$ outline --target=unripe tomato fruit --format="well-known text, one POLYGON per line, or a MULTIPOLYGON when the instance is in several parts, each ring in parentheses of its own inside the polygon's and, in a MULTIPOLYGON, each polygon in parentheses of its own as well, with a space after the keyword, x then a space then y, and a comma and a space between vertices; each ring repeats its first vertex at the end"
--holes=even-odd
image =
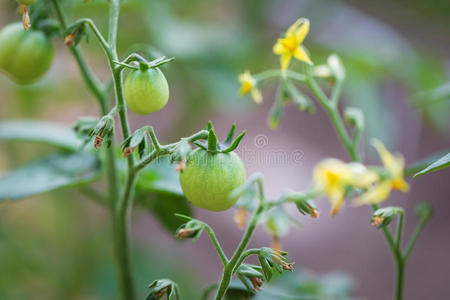
POLYGON ((49 38, 42 32, 38 30, 34 30, 24 31, 22 23, 14 23, 6 26, 0 32, 0 71, 4 72, 14 81, 20 84, 27 84, 37 80, 48 71, 52 62, 54 54, 53 46, 49 38))
POLYGON ((124 85, 124 93, 125 101, 129 109, 135 113, 143 115, 152 113, 160 110, 167 104, 169 96, 169 89, 167 81, 163 73, 157 68, 149 68, 146 70, 134 70, 130 72, 126 78, 124 85))
POLYGON ((36 0, 17 0, 18 3, 24 5, 29 5, 33 4, 36 0))
POLYGON ((188 200, 196 206, 205 209, 213 211, 222 211, 231 208, 237 201, 239 197, 231 198, 230 193, 235 189, 244 184, 246 175, 245 167, 237 154, 233 152, 225 153, 212 153, 200 148, 198 148, 189 154, 185 169, 180 174, 180 182, 183 191, 188 200))

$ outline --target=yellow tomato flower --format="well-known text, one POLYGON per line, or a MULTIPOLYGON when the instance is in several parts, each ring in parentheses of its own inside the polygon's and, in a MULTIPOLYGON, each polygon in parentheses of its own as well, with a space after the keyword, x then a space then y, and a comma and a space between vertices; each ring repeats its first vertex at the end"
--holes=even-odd
POLYGON ((327 195, 332 206, 330 214, 332 217, 339 212, 345 197, 346 188, 350 186, 364 188, 368 187, 376 181, 378 177, 373 171, 369 171, 366 167, 358 163, 350 163, 348 164, 336 159, 325 159, 316 166, 313 173, 313 176, 316 188, 317 188, 327 195))
POLYGON ((370 187, 367 192, 362 195, 356 200, 356 204, 376 204, 385 201, 389 196, 392 189, 404 192, 409 191, 409 184, 403 179, 404 160, 401 155, 394 155, 387 150, 381 141, 373 139, 372 144, 376 149, 381 159, 385 169, 389 173, 389 177, 370 187))
POLYGON ((309 64, 313 64, 309 57, 302 45, 301 45, 306 37, 309 31, 310 24, 309 20, 304 18, 300 18, 293 24, 289 27, 285 34, 284 38, 279 38, 273 48, 274 53, 281 56, 280 59, 281 68, 284 75, 288 67, 292 57, 309 64))
POLYGON ((253 100, 258 104, 262 102, 262 95, 260 91, 257 87, 257 82, 256 80, 247 69, 244 73, 240 74, 238 79, 241 84, 241 89, 240 87, 239 94, 242 96, 248 93, 250 93, 253 100))

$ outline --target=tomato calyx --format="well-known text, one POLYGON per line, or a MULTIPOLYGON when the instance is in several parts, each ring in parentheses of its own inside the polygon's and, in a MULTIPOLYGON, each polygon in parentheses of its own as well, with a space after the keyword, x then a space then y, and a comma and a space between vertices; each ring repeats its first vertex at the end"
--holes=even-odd
POLYGON ((209 131, 207 143, 205 144, 198 142, 193 143, 199 147, 211 153, 228 153, 234 151, 238 146, 243 137, 245 136, 246 132, 245 130, 243 131, 234 139, 236 129, 236 125, 237 124, 233 123, 228 133, 226 138, 220 144, 219 142, 211 121, 209 121, 206 128, 209 131))

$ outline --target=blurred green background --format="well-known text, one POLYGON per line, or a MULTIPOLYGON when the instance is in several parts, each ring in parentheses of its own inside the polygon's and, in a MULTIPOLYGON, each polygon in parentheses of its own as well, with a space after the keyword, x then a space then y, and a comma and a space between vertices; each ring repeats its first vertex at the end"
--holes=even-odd
MULTIPOLYGON (((255 73, 278 66, 278 58, 270 51, 278 35, 299 17, 311 19, 311 31, 305 43, 315 64, 323 64, 330 53, 339 53, 349 74, 344 89, 344 102, 362 108, 366 114, 366 129, 363 140, 376 136, 382 139, 392 149, 404 152, 408 164, 437 151, 450 148, 449 54, 450 50, 450 3, 446 1, 388 1, 238 0, 218 1, 196 0, 124 0, 119 27, 119 54, 122 58, 132 51, 139 50, 148 57, 163 55, 176 57, 176 61, 163 67, 171 88, 171 99, 166 109, 151 116, 130 115, 132 130, 152 124, 163 141, 172 141, 201 128, 212 118, 222 135, 233 121, 249 131, 244 148, 254 149, 252 137, 262 133, 278 145, 285 145, 289 151, 300 148, 305 153, 305 162, 286 171, 295 178, 280 185, 276 178, 286 170, 286 166, 266 166, 253 160, 245 161, 249 171, 263 171, 270 195, 279 195, 283 188, 301 189, 308 185, 311 168, 321 156, 346 157, 321 110, 314 116, 306 115, 292 107, 287 108, 281 129, 274 133, 268 131, 265 119, 275 94, 276 81, 263 84, 264 104, 258 107, 247 97, 239 99, 237 75, 247 69, 255 73)), ((113 263, 109 214, 105 207, 92 202, 81 190, 70 188, 15 202, 0 202, 0 299, 117 299, 115 267, 113 263)), ((331 283, 300 271, 292 280, 294 286, 309 283, 319 286, 320 299, 349 299, 348 293, 363 299, 388 299, 391 292, 391 267, 387 250, 380 237, 368 224, 368 211, 355 209, 357 217, 351 218, 350 208, 339 220, 325 221, 327 208, 324 202, 321 228, 305 222, 305 231, 290 233, 286 245, 300 270, 309 269, 322 275, 333 270, 346 271, 355 281, 341 274, 331 283), (351 258, 345 248, 367 236, 373 241, 351 258), (358 262, 358 257, 374 261, 358 262), (337 252, 334 262, 328 256, 337 252)), ((173 241, 173 228, 168 230, 150 213, 158 209, 151 205, 150 209, 137 209, 133 226, 137 285, 143 298, 150 282, 157 278, 171 278, 179 283, 186 299, 198 299, 201 289, 219 277, 219 264, 205 238, 195 244, 173 241)), ((56 58, 50 72, 38 83, 25 87, 14 85, 4 76, 0 76, 0 119, 44 119, 71 126, 80 116, 99 114, 97 104, 85 87, 73 60, 60 38, 55 38, 56 58)), ((406 299, 450 298, 450 287, 444 282, 450 277, 450 266, 444 253, 450 249, 448 230, 448 185, 449 171, 442 171, 441 175, 423 179, 416 186, 413 199, 395 203, 412 207, 414 202, 429 197, 435 206, 441 207, 425 233, 429 238, 411 260, 408 275, 419 268, 422 275, 407 277, 406 299), (417 290, 427 286, 427 293, 417 290)), ((51 150, 50 146, 22 143, 5 143, 0 143, 0 170, 4 172, 51 150)), ((108 2, 103 0, 62 1, 72 20, 82 17, 92 18, 104 34, 107 29, 108 2)), ((216 227, 229 252, 241 234, 232 222, 232 213, 217 215, 199 210, 198 215, 216 227)), ((102 81, 108 81, 108 69, 101 49, 92 35, 81 46, 91 66, 102 81)), ((0 27, 19 19, 15 1, 7 0, 0 3, 0 27)), ((255 241, 267 244, 270 239, 260 232, 255 241)), ((376 161, 368 146, 363 152, 369 161, 376 161)))

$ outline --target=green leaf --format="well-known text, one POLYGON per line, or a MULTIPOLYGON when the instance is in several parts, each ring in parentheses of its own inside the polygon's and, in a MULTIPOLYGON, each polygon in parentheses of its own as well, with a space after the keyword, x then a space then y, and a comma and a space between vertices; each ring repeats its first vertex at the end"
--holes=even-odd
POLYGON ((58 152, 49 155, 32 162, 19 167, 7 173, 0 178, 0 200, 15 200, 43 193, 64 187, 77 185, 93 181, 100 175, 100 162, 94 154, 89 152, 69 153, 58 152))
POLYGON ((175 164, 170 163, 170 158, 165 156, 160 158, 153 162, 144 169, 141 172, 137 182, 137 201, 157 217, 157 218, 170 232, 174 232, 184 221, 174 215, 177 213, 192 216, 192 210, 183 193, 179 181, 179 176, 175 169, 175 164))
POLYGON ((434 162, 424 169, 417 173, 413 176, 415 178, 422 175, 437 171, 438 170, 449 167, 450 165, 450 153, 447 153, 447 154, 438 160, 434 162))
POLYGON ((171 163, 169 157, 165 156, 159 158, 150 164, 145 168, 141 171, 139 177, 137 181, 137 187, 145 191, 156 192, 165 192, 174 194, 182 196, 183 194, 179 181, 179 176, 175 169, 175 164, 171 163))
POLYGON ((0 122, 0 140, 19 141, 25 141, 46 143, 65 150, 75 151, 83 145, 83 140, 78 138, 72 129, 58 124, 40 121, 24 120, 12 120, 10 121, 0 122))
POLYGON ((185 215, 192 216, 192 210, 185 197, 179 195, 167 193, 150 193, 139 198, 139 203, 149 210, 150 212, 154 214, 161 224, 171 232, 175 232, 179 226, 186 222, 174 215, 177 213, 185 215))

